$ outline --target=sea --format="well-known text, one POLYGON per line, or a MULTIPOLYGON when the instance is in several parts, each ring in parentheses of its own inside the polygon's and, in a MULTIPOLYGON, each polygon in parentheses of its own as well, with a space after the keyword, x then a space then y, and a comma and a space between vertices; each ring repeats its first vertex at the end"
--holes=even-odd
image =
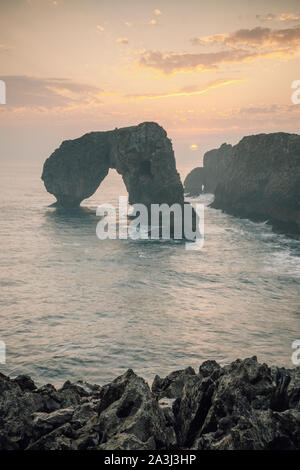
POLYGON ((46 191, 40 178, 42 162, 12 161, 2 159, 0 163, 1 195, 0 230, 0 339, 6 346, 6 362, 0 365, 0 372, 14 377, 20 374, 28 374, 39 384, 52 383, 58 387, 68 380, 84 380, 101 385, 110 381, 130 368, 150 382, 157 373, 162 377, 173 371, 191 366, 197 371, 203 361, 210 359, 225 365, 238 358, 242 359, 256 355, 260 362, 292 368, 293 341, 300 339, 300 241, 273 232, 267 221, 260 223, 236 218, 209 207, 213 195, 203 195, 192 201, 204 205, 204 244, 200 250, 187 250, 185 243, 165 240, 100 240, 96 235, 98 219, 96 208, 103 203, 118 205, 119 195, 127 195, 121 176, 112 170, 94 195, 83 202, 78 210, 63 210, 51 206, 55 199, 46 191))

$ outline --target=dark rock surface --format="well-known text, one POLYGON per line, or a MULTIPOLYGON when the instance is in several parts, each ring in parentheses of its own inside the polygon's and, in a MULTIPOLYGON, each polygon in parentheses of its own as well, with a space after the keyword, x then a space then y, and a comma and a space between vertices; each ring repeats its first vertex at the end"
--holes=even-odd
POLYGON ((288 234, 300 234, 300 136, 295 134, 279 133, 263 134, 245 137, 232 149, 232 155, 224 171, 222 180, 218 184, 215 191, 215 198, 212 207, 221 209, 236 216, 259 220, 267 220, 278 230, 288 234))
POLYGON ((221 450, 238 449, 248 450, 259 449, 300 449, 300 367, 290 370, 258 363, 256 357, 243 360, 238 360, 223 368, 213 360, 204 362, 197 373, 191 368, 174 372, 162 380, 156 375, 151 391, 147 383, 130 370, 110 383, 102 387, 81 382, 74 384, 67 382, 58 390, 49 384, 37 389, 30 379, 12 379, 0 374, 0 450, 81 450, 88 449, 109 450, 176 449, 180 448, 221 450))
POLYGON ((262 134, 244 137, 235 147, 224 143, 219 149, 212 150, 204 154, 202 171, 194 170, 187 176, 187 180, 193 176, 193 188, 202 185, 204 180, 204 193, 214 193, 215 199, 211 206, 238 217, 248 218, 257 221, 268 221, 275 230, 296 237, 300 237, 300 136, 295 134, 281 133, 272 134, 262 134))
POLYGON ((233 147, 230 145, 225 143, 220 146, 220 148, 211 150, 205 153, 203 159, 203 167, 196 167, 186 176, 184 183, 184 191, 189 196, 197 196, 204 192, 214 194, 217 186, 219 182, 223 181, 224 173, 231 157, 233 147))
POLYGON ((232 151, 233 147, 229 144, 223 143, 218 149, 214 149, 209 151, 204 154, 203 161, 205 184, 205 192, 214 194, 217 187, 219 183, 223 181, 224 177, 224 173, 228 165, 232 155, 232 151))
POLYGON ((204 171, 203 167, 197 167, 192 170, 187 176, 184 181, 184 191, 186 195, 191 197, 200 195, 203 191, 203 189, 205 182, 204 175, 204 171))
POLYGON ((45 161, 42 176, 47 191, 55 196, 57 200, 57 205, 65 207, 78 207, 82 200, 91 196, 97 189, 108 173, 110 168, 114 168, 122 176, 129 195, 129 204, 142 203, 148 207, 151 203, 184 204, 183 187, 176 167, 174 154, 171 142, 163 128, 154 122, 145 122, 138 125, 105 132, 91 132, 77 139, 64 141, 58 149, 45 161))
POLYGON ((190 367, 186 368, 186 369, 173 372, 165 378, 160 378, 157 374, 155 377, 152 386, 152 392, 156 395, 158 399, 166 397, 167 398, 176 398, 182 395, 183 388, 188 377, 196 375, 194 369, 190 367))

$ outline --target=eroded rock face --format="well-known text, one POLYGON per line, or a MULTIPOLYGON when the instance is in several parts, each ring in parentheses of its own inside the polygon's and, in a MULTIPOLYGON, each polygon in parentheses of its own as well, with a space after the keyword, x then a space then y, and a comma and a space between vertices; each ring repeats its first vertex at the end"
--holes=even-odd
POLYGON ((44 165, 42 176, 47 191, 56 197, 58 205, 66 207, 78 207, 82 200, 88 198, 94 193, 108 173, 110 168, 115 168, 117 172, 121 174, 129 195, 129 204, 142 203, 148 207, 151 203, 183 204, 183 187, 176 166, 172 145, 164 129, 154 122, 146 122, 139 125, 105 132, 92 132, 74 140, 64 141, 61 145, 46 161, 44 165))
POLYGON ((204 154, 203 161, 205 184, 205 192, 214 194, 217 187, 219 183, 223 181, 225 171, 228 165, 232 155, 232 151, 233 147, 229 144, 223 143, 218 149, 214 149, 209 151, 204 154))
POLYGON ((169 448, 175 446, 176 440, 174 428, 168 422, 163 411, 159 406, 157 401, 151 393, 149 386, 143 379, 139 377, 130 369, 126 374, 118 378, 114 382, 102 388, 100 407, 99 426, 102 435, 99 449, 103 449, 116 448, 116 441, 121 448, 128 448, 129 444, 128 436, 131 436, 133 445, 142 445, 142 449, 148 449, 150 444, 152 449, 169 448), (123 441, 124 434, 128 437, 123 441))
POLYGON ((153 394, 157 396, 158 399, 165 398, 179 398, 182 394, 183 388, 186 384, 187 380, 190 376, 195 376, 195 372, 193 368, 189 367, 187 369, 172 372, 170 375, 163 379, 156 375, 153 382, 152 386, 152 390, 153 394))
POLYGON ((211 150, 205 153, 203 159, 203 167, 194 168, 187 176, 184 182, 184 187, 185 193, 189 196, 197 196, 204 192, 214 194, 217 186, 223 179, 226 167, 229 163, 232 153, 233 146, 225 143, 220 146, 220 148, 211 150))
POLYGON ((155 392, 172 396, 176 399, 173 406, 177 444, 181 448, 204 450, 239 450, 300 449, 300 368, 289 370, 283 368, 269 367, 265 364, 258 363, 256 357, 243 360, 237 360, 228 366, 222 367, 214 361, 206 361, 200 366, 198 374, 193 374, 182 371, 170 374, 167 378, 155 381, 155 392), (180 377, 185 379, 181 393, 175 385, 180 377))
POLYGON ((286 369, 259 364, 255 356, 244 360, 237 360, 224 368, 214 361, 204 361, 197 374, 192 368, 175 371, 163 379, 156 376, 151 391, 147 383, 130 370, 110 383, 102 387, 81 382, 74 384, 67 381, 59 391, 49 384, 38 389, 31 380, 22 378, 12 379, 0 374, 0 450, 83 450, 87 449, 112 450, 197 449, 219 450, 300 449, 300 368, 286 369))
POLYGON ((204 172, 204 168, 202 167, 197 167, 192 170, 187 176, 184 181, 184 191, 186 195, 191 197, 200 195, 203 192, 205 183, 204 172))
POLYGON ((223 210, 231 214, 256 220, 267 220, 276 228, 288 234, 300 234, 300 136, 295 134, 279 133, 263 134, 245 137, 233 148, 232 155, 224 172, 222 180, 218 184, 215 191, 215 200, 212 206, 223 210))
POLYGON ((18 378, 14 380, 0 374, 0 450, 73 450, 96 449, 169 449, 176 445, 176 438, 174 428, 145 381, 136 375, 131 369, 109 384, 101 387, 84 383, 71 384, 67 381, 59 391, 49 384, 40 388, 22 390, 18 378))
MULTIPOLYGON (((236 146, 224 144, 218 149, 211 150, 204 155, 202 172, 194 176, 194 187, 200 186, 204 179, 204 193, 214 193, 215 199, 211 206, 236 216, 247 218, 258 221, 268 221, 276 230, 296 237, 300 237, 300 136, 295 134, 279 133, 263 134, 244 137, 236 146)), ((187 177, 191 177, 194 170, 187 177)))

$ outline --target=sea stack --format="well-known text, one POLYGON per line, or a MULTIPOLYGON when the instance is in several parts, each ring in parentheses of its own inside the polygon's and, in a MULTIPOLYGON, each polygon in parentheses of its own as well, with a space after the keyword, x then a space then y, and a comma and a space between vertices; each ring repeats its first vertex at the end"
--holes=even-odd
POLYGON ((112 167, 122 176, 129 195, 129 204, 141 203, 148 207, 152 203, 166 203, 170 205, 174 203, 184 204, 183 187, 176 166, 172 144, 165 130, 155 122, 145 122, 138 125, 104 132, 91 132, 77 139, 64 141, 45 162, 42 175, 42 179, 48 192, 56 197, 58 206, 67 207, 78 207, 83 200, 93 195, 112 167))

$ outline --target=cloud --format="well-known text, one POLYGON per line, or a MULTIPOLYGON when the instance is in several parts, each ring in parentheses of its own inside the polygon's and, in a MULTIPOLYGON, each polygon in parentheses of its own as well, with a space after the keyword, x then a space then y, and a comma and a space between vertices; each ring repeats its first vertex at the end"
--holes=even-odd
POLYGON ((261 15, 256 15, 256 19, 262 22, 274 21, 291 22, 299 21, 300 19, 300 13, 282 13, 278 15, 270 13, 269 14, 261 15))
POLYGON ((10 50, 14 48, 11 46, 9 46, 5 44, 0 44, 0 53, 9 51, 10 50))
POLYGON ((224 112, 218 112, 219 116, 227 118, 231 117, 235 117, 239 118, 241 116, 246 119, 256 119, 265 120, 268 114, 272 119, 275 117, 280 118, 282 117, 287 118, 291 114, 298 113, 300 112, 300 108, 292 104, 285 105, 271 104, 265 104, 256 106, 251 105, 243 107, 237 107, 225 110, 224 112))
POLYGON ((141 53, 138 62, 138 66, 142 68, 151 68, 159 71, 165 74, 170 74, 178 72, 187 72, 197 70, 201 71, 214 70, 218 69, 220 63, 228 63, 239 62, 257 57, 257 53, 248 51, 243 49, 233 49, 224 51, 205 53, 177 53, 173 52, 165 54, 159 51, 145 51, 141 53))
POLYGON ((260 106, 251 106, 239 109, 239 114, 273 114, 280 111, 286 111, 291 106, 280 106, 276 104, 270 104, 272 105, 260 106))
POLYGON ((122 44, 128 44, 129 42, 128 38, 117 38, 116 41, 117 43, 122 44))
POLYGON ((286 13, 282 13, 279 18, 280 21, 291 21, 291 22, 300 20, 300 14, 286 13))
POLYGON ((66 79, 58 78, 40 78, 28 76, 2 76, 1 79, 5 80, 7 93, 7 106, 17 108, 21 107, 30 108, 44 108, 49 109, 59 107, 69 107, 78 104, 87 104, 96 103, 101 104, 100 96, 103 91, 100 88, 71 81, 66 79))
POLYGON ((258 19, 260 21, 264 22, 268 21, 272 21, 272 20, 276 19, 276 15, 271 13, 263 15, 256 14, 258 15, 256 15, 256 19, 258 19))
POLYGON ((154 11, 154 15, 158 16, 162 15, 162 13, 159 9, 155 9, 154 11))
POLYGON ((204 94, 213 89, 229 85, 235 83, 244 81, 244 79, 220 79, 208 83, 202 87, 198 85, 189 85, 173 91, 162 93, 154 93, 134 94, 130 94, 124 96, 131 100, 156 99, 183 96, 187 96, 204 94))
POLYGON ((222 45, 232 47, 255 47, 278 46, 298 44, 300 41, 300 27, 281 29, 274 29, 258 27, 251 29, 243 29, 227 34, 218 34, 204 37, 194 38, 190 39, 193 45, 205 45, 209 44, 222 45))
POLYGON ((136 63, 138 68, 147 69, 154 69, 166 75, 181 72, 203 71, 218 70, 221 64, 238 63, 264 58, 287 58, 300 53, 300 27, 286 30, 281 30, 272 35, 268 35, 269 28, 259 28, 259 31, 253 30, 241 30, 236 33, 226 34, 219 34, 205 38, 206 42, 211 42, 220 45, 222 49, 215 52, 201 52, 197 53, 183 52, 173 52, 165 53, 158 51, 145 50, 137 53, 139 57, 136 63), (244 47, 237 47, 240 43, 244 47), (227 45, 227 49, 223 48, 227 45))

